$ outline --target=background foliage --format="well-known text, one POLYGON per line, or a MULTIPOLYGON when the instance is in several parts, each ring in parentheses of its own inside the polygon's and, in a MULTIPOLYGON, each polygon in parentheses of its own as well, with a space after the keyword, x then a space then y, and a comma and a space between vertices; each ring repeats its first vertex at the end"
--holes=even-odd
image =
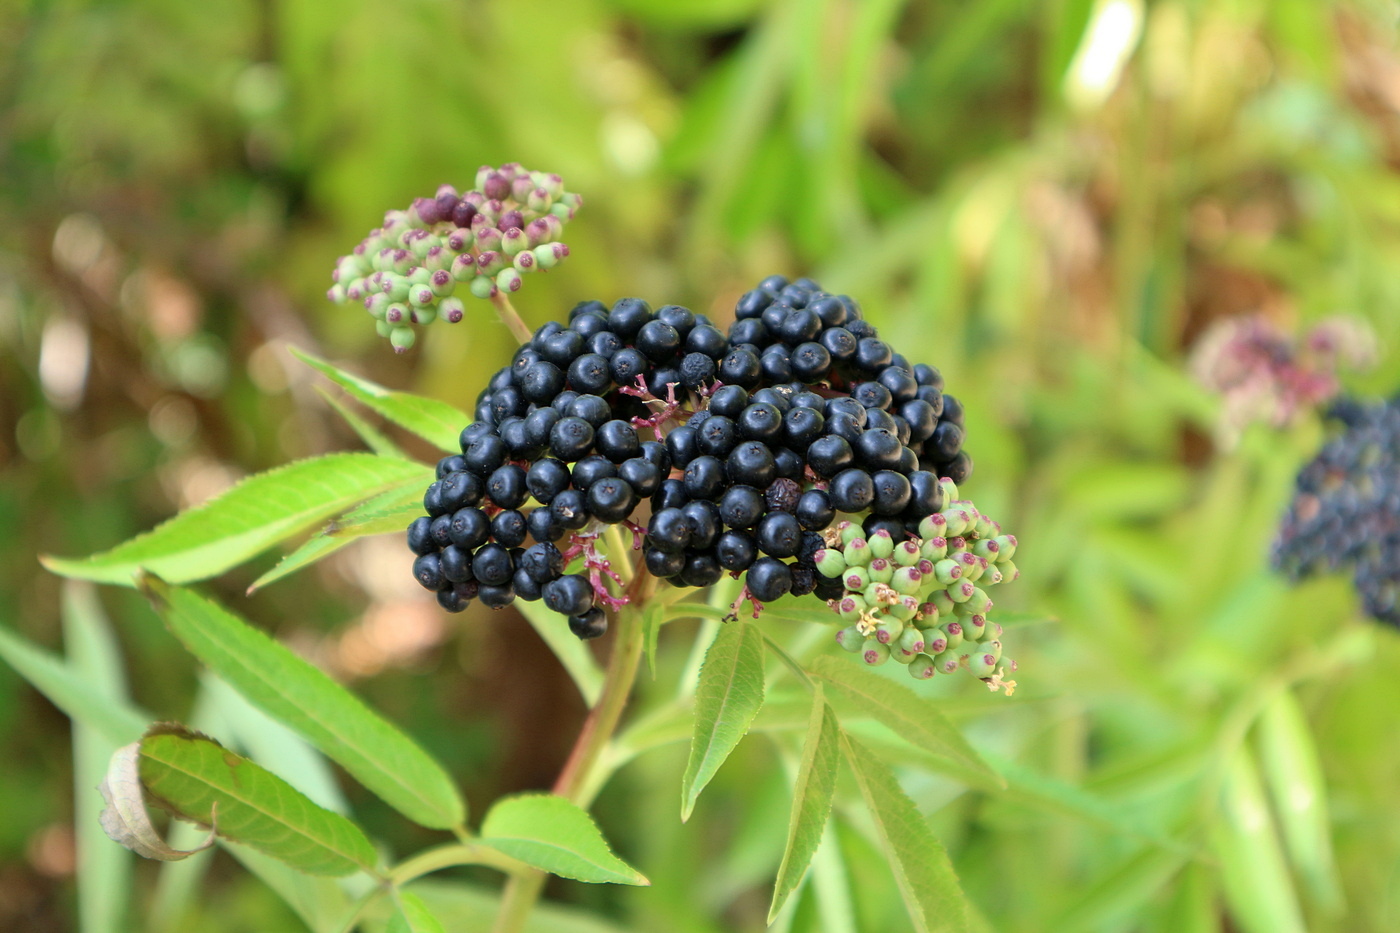
MULTIPOLYGON (((358 447, 287 344, 342 361, 375 380, 468 406, 511 339, 486 311, 395 358, 361 316, 323 301, 332 260, 392 206, 505 159, 560 172, 586 199, 566 264, 522 293, 521 313, 538 325, 583 298, 637 294, 724 315, 740 291, 770 271, 813 272, 829 289, 849 291, 907 356, 935 361, 966 406, 978 471, 966 490, 1022 537, 1015 607, 1052 611, 1059 621, 1018 631, 1021 690, 1008 702, 957 679, 923 685, 1011 781, 1008 791, 934 777, 911 751, 900 776, 945 844, 989 930, 1391 930, 1400 927, 1400 745, 1387 741, 1400 699, 1400 638, 1358 623, 1354 598, 1338 580, 1289 590, 1266 572, 1267 543, 1296 468, 1322 437, 1318 424, 1215 443, 1215 404, 1183 376, 1183 354, 1211 320, 1260 311, 1292 326, 1342 311, 1367 317, 1382 337, 1382 364, 1354 390, 1396 389, 1400 231, 1400 68, 1390 4, 1301 0, 897 3, 886 0, 472 2, 318 3, 26 2, 0 7, 0 623, 55 648, 62 642, 58 581, 39 571, 35 554, 83 555, 109 546, 250 473, 308 454, 358 447)), ((347 681, 451 768, 476 812, 501 793, 549 786, 584 710, 550 651, 515 613, 444 616, 414 588, 401 542, 389 536, 349 547, 305 577, 242 595, 275 556, 220 578, 214 593, 347 681)), ((627 765, 598 801, 599 823, 652 888, 552 887, 626 929, 761 930, 784 839, 794 755, 759 735, 744 742, 683 826, 676 817, 683 741, 627 765)), ((89 832, 91 785, 62 715, 0 666, 0 928, 75 929, 74 835, 89 832)), ((840 863, 821 864, 790 919, 797 929, 898 930, 908 923, 851 786, 837 787, 840 863)), ((159 716, 192 720, 198 670, 137 595, 103 592, 120 644, 90 651, 87 670, 159 716)), ((197 898, 151 864, 135 868, 133 913, 166 928, 300 930, 295 914, 224 854, 214 854, 197 898)), ((667 699, 690 661, 692 622, 662 632, 654 682, 644 674, 640 709, 667 699)), ((432 840, 347 783, 360 822, 400 851, 432 840)), ((892 733, 861 735, 897 750, 892 733)))

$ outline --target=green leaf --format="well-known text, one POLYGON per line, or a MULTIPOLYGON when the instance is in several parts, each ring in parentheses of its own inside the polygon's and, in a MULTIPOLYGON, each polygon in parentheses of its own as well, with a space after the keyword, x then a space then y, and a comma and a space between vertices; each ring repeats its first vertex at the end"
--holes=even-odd
POLYGON ((736 620, 722 626, 704 657, 696 690, 694 728, 689 758, 682 782, 682 821, 687 820, 699 795, 746 733, 764 701, 764 643, 761 630, 746 621, 736 620))
POLYGON ((91 683, 87 677, 61 659, 5 629, 0 628, 0 656, 34 687, 74 721, 95 729, 113 748, 137 740, 152 719, 128 704, 105 694, 91 683))
POLYGON ((437 919, 418 895, 407 891, 397 891, 395 895, 396 904, 387 929, 387 933, 446 933, 443 924, 437 919))
POLYGON ((294 348, 289 351, 297 358, 325 375, 348 392, 355 399, 385 418, 450 453, 460 453, 459 440, 460 433, 472 420, 468 414, 449 404, 435 399, 392 390, 344 371, 325 361, 294 348))
MULTIPOLYGON (((74 720, 72 731, 74 766, 74 819, 79 871, 77 876, 79 929, 84 933, 115 933, 128 927, 126 915, 131 892, 132 854, 110 843, 99 821, 103 798, 95 789, 101 781, 113 752, 123 743, 111 739, 93 727, 74 720)), ((62 614, 64 640, 73 673, 109 703, 125 704, 127 695, 120 651, 92 585, 68 580, 62 588, 62 614)))
POLYGON ((585 882, 650 885, 647 879, 614 855, 600 831, 588 813, 567 799, 549 794, 523 794, 497 800, 483 820, 480 843, 549 873, 585 882))
POLYGON ((430 482, 431 471, 420 464, 361 453, 342 453, 298 461, 248 478, 208 502, 185 511, 153 529, 107 551, 86 558, 72 559, 45 556, 41 560, 48 569, 60 575, 130 586, 138 570, 148 571, 172 582, 182 583, 214 576, 258 554, 276 542, 304 530, 343 509, 393 486, 413 481, 430 482))
POLYGON ((266 855, 256 849, 221 839, 220 845, 283 900, 306 924, 313 933, 339 933, 347 929, 346 919, 355 911, 349 897, 336 881, 326 876, 309 876, 272 857, 266 855))
POLYGON ((340 876, 359 870, 374 871, 376 851, 360 829, 343 816, 321 808, 277 776, 248 759, 227 750, 215 740, 174 724, 161 724, 152 728, 140 742, 140 776, 149 800, 181 819, 213 827, 219 836, 251 846, 309 874, 340 876))
POLYGON ((968 930, 967 905, 948 856, 922 815, 900 786, 888 766, 843 732, 842 737, 846 756, 872 817, 880 847, 889 865, 915 928, 920 933, 935 931, 963 933, 968 930))
POLYGON ((1328 814, 1327 790, 1317 749, 1298 700, 1290 690, 1279 691, 1259 719, 1259 745, 1265 778, 1273 800, 1287 852, 1312 897, 1324 910, 1334 915, 1342 909, 1342 896, 1332 844, 1332 824, 1328 814))
POLYGON ((814 661, 811 673, 833 685, 859 709, 878 720, 904 739, 938 756, 950 760, 1004 787, 1005 781, 973 749, 962 734, 939 710, 934 702, 899 684, 849 663, 847 658, 821 656, 814 661))
POLYGON ((341 399, 319 384, 316 388, 321 396, 351 428, 372 452, 378 455, 403 459, 407 458, 401 448, 381 432, 362 418, 341 399))
POLYGON ((603 672, 585 642, 572 635, 563 617, 545 607, 542 601, 528 602, 517 600, 514 604, 555 655, 574 682, 589 707, 596 703, 602 688, 603 672))
POLYGON ((1308 928, 1302 915, 1255 764, 1246 746, 1240 746, 1229 763, 1224 783, 1221 816, 1215 827, 1214 842, 1219 860, 1226 904, 1237 925, 1247 933, 1301 933, 1308 928))
POLYGON ((658 601, 644 607, 642 619, 644 648, 651 677, 655 679, 656 674, 655 659, 660 629, 666 620, 666 606, 658 601))
POLYGON ((321 671, 212 600, 147 575, 140 585, 168 626, 186 648, 260 709, 292 728, 330 758, 343 766, 355 779, 401 813, 424 826, 445 829, 460 825, 465 820, 465 805, 450 777, 422 748, 321 671))
POLYGON ((426 473, 421 477, 398 485, 363 503, 329 524, 256 580, 247 590, 250 595, 258 589, 289 575, 326 557, 361 537, 391 533, 403 533, 411 521, 423 513, 422 501, 427 477, 426 473))
POLYGON ((768 918, 770 925, 789 897, 798 887, 821 840, 831 807, 840 752, 839 728, 834 714, 826 702, 822 686, 817 686, 814 693, 811 717, 795 784, 787 843, 778 872, 768 918))

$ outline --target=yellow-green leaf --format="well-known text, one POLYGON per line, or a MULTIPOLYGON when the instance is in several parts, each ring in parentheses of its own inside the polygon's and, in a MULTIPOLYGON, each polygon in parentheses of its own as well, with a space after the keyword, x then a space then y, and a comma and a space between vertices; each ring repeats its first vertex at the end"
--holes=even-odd
POLYGON ((768 916, 770 924, 799 885, 820 842, 830 812, 840 754, 839 728, 834 714, 826 702, 823 689, 819 684, 815 689, 810 720, 795 784, 787 842, 778 872, 768 916))
POLYGON ((603 835, 587 812, 565 798, 547 794, 523 794, 497 800, 483 820, 480 843, 549 873, 585 882, 649 885, 646 878, 613 854, 603 835))
POLYGON ((749 622, 736 620, 723 625, 706 653, 696 690, 695 719, 689 758, 682 782, 682 820, 687 820, 699 795, 749 729, 764 700, 764 641, 761 631, 749 622))

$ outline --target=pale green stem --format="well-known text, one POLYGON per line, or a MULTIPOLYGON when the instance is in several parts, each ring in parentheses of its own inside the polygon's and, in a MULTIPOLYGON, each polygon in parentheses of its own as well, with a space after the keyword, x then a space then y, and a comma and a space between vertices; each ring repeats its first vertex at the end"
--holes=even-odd
POLYGON ((513 306, 505 292, 498 290, 490 299, 500 318, 518 342, 523 345, 529 342, 532 338, 530 330, 513 306))

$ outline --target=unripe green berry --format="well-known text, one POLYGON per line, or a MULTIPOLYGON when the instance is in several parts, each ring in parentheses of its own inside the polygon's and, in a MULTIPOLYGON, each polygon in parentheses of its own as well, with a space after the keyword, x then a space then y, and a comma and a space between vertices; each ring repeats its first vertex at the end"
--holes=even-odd
POLYGON ((864 599, 856 595, 847 595, 837 602, 837 612, 843 620, 850 622, 858 621, 866 612, 868 608, 864 599))
POLYGON ((480 299, 489 299, 496 293, 497 289, 494 280, 489 276, 481 275, 474 278, 469 287, 471 293, 476 297, 480 299))
POLYGON ((539 267, 546 270, 554 268, 563 257, 556 253, 554 244, 546 243, 534 248, 533 254, 539 267))
POLYGON ((971 599, 976 588, 972 582, 968 581, 956 581, 944 589, 944 591, 952 601, 959 604, 964 603, 971 599))
POLYGON ((997 661, 1001 660, 1003 648, 1002 643, 997 639, 988 639, 981 644, 981 650, 988 654, 993 655, 997 661))
POLYGON ((972 552, 975 556, 987 559, 989 561, 993 561, 997 560, 999 549, 999 545, 995 539, 981 538, 974 543, 972 548, 972 552))
POLYGON ((500 272, 496 277, 496 285, 501 291, 509 293, 510 292, 518 291, 523 284, 523 280, 520 272, 513 267, 508 267, 500 272))
POLYGON ((915 596, 900 596, 890 608, 889 612, 894 618, 904 622, 909 622, 917 615, 919 603, 915 596))
POLYGON ((950 614, 954 611, 955 605, 943 589, 936 589, 928 595, 926 602, 932 603, 941 615, 946 615, 950 614))
POLYGON ((900 637, 905 627, 902 621, 886 617, 881 619, 876 623, 874 637, 880 644, 891 644, 900 637))
POLYGON ((933 658, 925 653, 919 653, 909 664, 907 669, 911 677, 917 680, 926 680, 931 678, 935 675, 937 668, 933 658))
POLYGON ((948 621, 939 626, 943 634, 946 644, 945 651, 954 651, 959 648, 963 641, 963 630, 961 624, 956 621, 948 621))
POLYGON ((465 312, 463 302, 458 297, 448 297, 439 302, 438 309, 438 317, 448 323, 458 323, 463 319, 465 312))
POLYGON ((934 663, 937 670, 946 674, 951 674, 956 672, 960 665, 960 659, 956 652, 950 649, 943 652, 935 656, 934 663))
POLYGON ((848 652, 854 653, 861 651, 866 637, 858 629, 854 624, 836 631, 835 640, 842 649, 848 652))
POLYGON ((964 607, 969 610, 974 614, 983 615, 992 607, 992 601, 988 596, 985 591, 978 587, 974 586, 968 599, 964 602, 964 607))
POLYGON ((507 257, 498 250, 488 250, 483 252, 478 256, 477 263, 478 271, 482 274, 494 277, 507 267, 507 257))
POLYGON ((871 637, 866 639, 862 645, 861 656, 864 663, 872 667, 881 665, 890 660, 890 651, 887 645, 881 643, 875 638, 871 637))
POLYGON ((827 577, 837 578, 841 577, 846 568, 846 562, 841 552, 834 548, 823 548, 814 555, 815 565, 818 572, 827 577))
POLYGON ((932 656, 944 651, 948 647, 946 635, 941 628, 933 627, 921 629, 921 636, 924 643, 924 651, 932 656))
POLYGON ((1006 563, 1011 561, 1015 554, 1017 546, 1017 538, 1013 535, 999 535, 994 539, 998 545, 998 563, 1006 563))
POLYGON ((902 595, 915 595, 922 587, 923 579, 918 570, 912 567, 901 567, 895 571, 890 582, 893 588, 902 595))
POLYGON ((872 557, 886 559, 890 558, 894 550, 894 540, 887 530, 880 528, 867 539, 872 557))
POLYGON ((991 653, 979 652, 968 656, 967 665, 969 671, 974 677, 981 678, 990 677, 996 669, 998 658, 991 653))
POLYGON ((984 587, 994 586, 1002 582, 1004 578, 1002 572, 998 566, 993 564, 988 567, 978 582, 984 587))
POLYGON ((410 318, 413 323, 422 326, 426 326, 436 321, 438 316, 437 309, 435 304, 430 304, 425 306, 412 308, 410 312, 410 318))
POLYGON ((454 258, 450 267, 450 271, 454 279, 459 282, 469 281, 477 275, 478 269, 475 257, 467 252, 454 258))
POLYGON ((887 559, 877 557, 870 562, 869 569, 871 579, 876 582, 889 584, 892 581, 895 569, 893 564, 887 559))
POLYGON ((994 524, 991 519, 984 515, 980 515, 975 519, 974 528, 974 532, 978 538, 986 538, 991 535, 995 534, 993 528, 994 524))
POLYGON ((374 292, 365 299, 364 304, 368 312, 377 319, 383 320, 386 308, 392 303, 388 295, 381 292, 374 292))
POLYGON ((408 298, 410 303, 416 307, 424 307, 434 303, 437 297, 430 286, 425 284, 416 284, 410 287, 408 298))
POLYGON ((905 567, 915 566, 921 558, 920 546, 912 540, 906 540, 896 545, 893 554, 893 560, 898 566, 905 567))
POLYGON ((411 319, 410 311, 407 305, 395 302, 386 306, 384 320, 390 325, 397 326, 411 319))
POLYGON ((856 539, 863 539, 863 530, 859 524, 844 520, 837 525, 843 545, 847 545, 856 539))
POLYGON ((537 266, 536 259, 534 253, 527 249, 516 254, 512 263, 515 269, 522 273, 527 273, 535 270, 537 266))
POLYGON ((410 288, 412 284, 406 276, 391 272, 384 272, 381 279, 381 290, 388 296, 390 301, 396 303, 408 300, 410 288))
POLYGON ((390 341, 395 351, 401 353, 412 347, 416 339, 416 332, 410 327, 399 326, 393 329, 389 336, 390 341))
POLYGON ((904 664, 912 661, 914 657, 925 649, 925 644, 922 633, 916 628, 908 625, 900 634, 891 647, 896 660, 902 660, 904 664))
POLYGON ((445 238, 446 249, 454 253, 463 253, 472 248, 476 238, 474 233, 468 228, 456 228, 445 238))
POLYGON ((952 502, 958 500, 958 489, 954 482, 948 477, 941 477, 939 483, 942 488, 944 502, 952 502))
POLYGON ((501 235, 501 251, 508 256, 513 257, 530 246, 523 230, 517 227, 511 227, 501 235))
POLYGON ((973 526, 973 520, 967 512, 961 509, 951 508, 941 513, 948 524, 944 536, 949 538, 961 536, 973 526))
POLYGON ((945 558, 936 562, 934 566, 934 575, 939 584, 947 586, 958 580, 962 575, 963 571, 961 566, 954 560, 945 558))
POLYGON ((922 518, 918 527, 918 537, 926 541, 932 538, 945 536, 947 524, 946 519, 942 514, 936 513, 922 518))
POLYGON ((385 320, 377 320, 375 323, 376 331, 379 336, 388 338, 392 331, 394 326, 385 320))
POLYGON ((841 578, 847 590, 854 592, 864 591, 872 584, 872 578, 869 569, 861 566, 849 566, 841 578))
POLYGON ((843 550, 843 557, 846 563, 850 567, 866 566, 870 563, 874 556, 868 543, 865 539, 857 537, 846 544, 843 550))
POLYGON ((973 614, 961 618, 960 622, 966 639, 976 642, 982 641, 987 632, 987 624, 985 616, 977 614, 973 614))
POLYGON ((1016 580, 1020 576, 1018 567, 1011 560, 1004 560, 999 562, 997 569, 998 569, 1002 576, 1002 582, 1011 582, 1016 580))
POLYGON ((346 287, 336 282, 327 292, 327 298, 332 302, 338 304, 344 304, 348 299, 346 287))

